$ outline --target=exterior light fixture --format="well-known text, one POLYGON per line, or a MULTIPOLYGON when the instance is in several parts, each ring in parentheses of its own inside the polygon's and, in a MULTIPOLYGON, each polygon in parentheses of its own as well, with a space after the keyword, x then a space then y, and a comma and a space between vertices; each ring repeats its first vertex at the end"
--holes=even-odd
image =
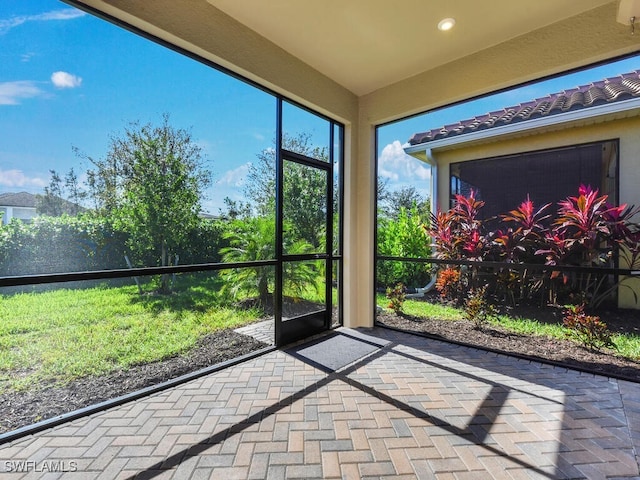
POLYGON ((636 21, 640 21, 640 0, 621 0, 618 7, 617 22, 626 25, 630 25, 631 29, 631 34, 634 34, 635 26, 636 21))
POLYGON ((447 31, 451 29, 452 29, 455 24, 456 23, 454 18, 446 18, 441 20, 438 24, 438 29, 442 31, 447 31))

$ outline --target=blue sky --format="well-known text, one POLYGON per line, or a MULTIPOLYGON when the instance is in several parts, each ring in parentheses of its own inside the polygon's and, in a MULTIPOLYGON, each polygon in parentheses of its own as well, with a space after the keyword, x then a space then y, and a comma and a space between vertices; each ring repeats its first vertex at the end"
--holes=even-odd
MULTIPOLYGON (((73 147, 91 157, 101 158, 107 153, 110 136, 118 136, 130 122, 158 123, 163 113, 169 113, 172 126, 190 130, 195 141, 201 146, 213 173, 214 184, 203 205, 208 212, 217 213, 225 196, 241 200, 243 183, 249 165, 261 151, 272 147, 275 130, 275 99, 264 92, 56 0, 1 0, 0 5, 0 179, 0 192, 19 191, 40 192, 49 181, 49 170, 54 169, 63 175, 72 167, 80 174, 91 165, 73 152, 73 147)), ((512 92, 388 125, 379 130, 380 175, 388 179, 391 189, 414 183, 427 189, 428 170, 402 152, 402 146, 412 134, 599 79, 640 68, 637 58, 590 72, 512 92)), ((317 146, 328 142, 326 124, 294 107, 285 110, 285 130, 292 134, 302 131, 310 132, 317 146)))
MULTIPOLYGON (((159 124, 162 114, 169 113, 172 126, 190 130, 194 141, 201 146, 213 173, 214 185, 204 204, 206 210, 216 214, 225 196, 242 199, 243 178, 258 153, 273 146, 276 101, 271 95, 113 25, 54 0, 1 0, 0 5, 0 159, 0 192, 15 191, 41 192, 50 179, 49 170, 54 169, 64 175, 72 166, 76 172, 86 171, 89 163, 73 153, 73 146, 90 157, 101 158, 106 154, 111 136, 117 136, 132 122, 159 124)), ((328 140, 328 125, 295 108, 285 108, 285 121, 291 135, 301 130, 311 131, 318 143, 328 140)))
POLYGON ((428 195, 430 172, 421 162, 404 154, 402 147, 414 133, 423 132, 446 125, 455 123, 507 107, 513 106, 565 90, 640 69, 640 55, 630 58, 583 70, 579 72, 536 83, 455 106, 438 110, 384 126, 378 129, 378 174, 381 179, 388 181, 390 190, 398 189, 404 186, 413 185, 424 195, 428 195))

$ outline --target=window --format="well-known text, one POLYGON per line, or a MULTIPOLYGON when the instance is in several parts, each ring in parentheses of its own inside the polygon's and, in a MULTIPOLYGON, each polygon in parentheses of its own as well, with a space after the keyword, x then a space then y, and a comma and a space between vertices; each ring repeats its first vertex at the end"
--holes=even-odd
POLYGON ((607 141, 512 155, 451 164, 450 168, 452 205, 456 194, 468 196, 472 189, 477 198, 486 203, 480 213, 482 220, 491 219, 509 211, 521 203, 528 195, 535 205, 541 206, 550 202, 552 212, 557 202, 569 196, 576 195, 579 185, 587 185, 597 189, 603 194, 607 194, 612 202, 617 203, 617 184, 618 140, 607 141))

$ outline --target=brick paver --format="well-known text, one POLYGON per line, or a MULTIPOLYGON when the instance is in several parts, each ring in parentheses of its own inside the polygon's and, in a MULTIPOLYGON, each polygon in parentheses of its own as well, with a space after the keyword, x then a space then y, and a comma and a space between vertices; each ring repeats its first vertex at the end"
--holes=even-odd
POLYGON ((235 329, 235 332, 250 336, 268 345, 274 345, 275 335, 275 324, 273 319, 254 323, 235 329))
POLYGON ((0 478, 12 480, 42 478, 100 479, 301 478, 389 478, 486 479, 639 478, 640 426, 640 384, 614 380, 381 329, 359 330, 358 335, 388 341, 385 347, 341 370, 329 374, 279 350, 134 402, 87 417, 0 446, 0 478))

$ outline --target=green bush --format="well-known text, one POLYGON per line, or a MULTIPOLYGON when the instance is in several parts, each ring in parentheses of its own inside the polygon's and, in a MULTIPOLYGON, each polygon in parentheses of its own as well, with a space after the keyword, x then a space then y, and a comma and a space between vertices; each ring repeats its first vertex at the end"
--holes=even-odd
POLYGON ((228 246, 228 242, 224 237, 228 222, 217 219, 200 219, 196 225, 188 231, 185 238, 184 245, 178 248, 179 264, 217 263, 221 261, 220 249, 224 247, 228 246))
MULTIPOLYGON (((275 235, 275 219, 271 217, 257 217, 244 220, 235 220, 230 222, 228 230, 223 234, 223 238, 228 242, 228 246, 221 248, 222 261, 228 263, 274 260, 276 256, 275 235)), ((275 266, 254 266, 223 270, 219 275, 224 281, 221 293, 235 300, 245 297, 256 297, 257 305, 263 308, 268 306, 275 287, 275 266)), ((321 273, 310 262, 285 262, 283 276, 283 284, 284 294, 299 298, 307 287, 318 288, 317 282, 321 273)), ((291 241, 290 224, 284 224, 285 233, 283 248, 290 255, 313 253, 314 249, 312 245, 304 240, 291 241)))
MULTIPOLYGON (((124 256, 128 255, 134 267, 155 266, 159 264, 152 250, 139 249, 134 253, 127 247, 129 238, 127 234, 115 228, 111 219, 90 214, 74 216, 64 215, 59 217, 39 216, 30 223, 14 220, 10 224, 0 227, 0 276, 10 276, 102 270, 128 268, 124 256)), ((179 265, 221 262, 220 249, 229 244, 223 237, 226 226, 221 220, 201 219, 186 233, 184 243, 177 250, 179 265)))
MULTIPOLYGON (((401 207, 396 219, 386 218, 380 218, 378 223, 377 242, 379 255, 400 257, 427 258, 431 257, 431 251, 429 239, 425 234, 424 225, 418 209, 415 205, 409 210, 401 207)), ((379 261, 376 276, 376 281, 378 286, 394 285, 399 282, 415 287, 423 287, 428 281, 430 276, 428 264, 407 261, 403 262, 379 261)))
POLYGON ((126 237, 123 233, 115 231, 108 218, 94 217, 88 214, 75 217, 68 216, 54 217, 43 216, 35 218, 30 224, 15 220, 0 229, 0 274, 4 276, 56 273, 121 268, 126 268, 123 252, 126 237))

